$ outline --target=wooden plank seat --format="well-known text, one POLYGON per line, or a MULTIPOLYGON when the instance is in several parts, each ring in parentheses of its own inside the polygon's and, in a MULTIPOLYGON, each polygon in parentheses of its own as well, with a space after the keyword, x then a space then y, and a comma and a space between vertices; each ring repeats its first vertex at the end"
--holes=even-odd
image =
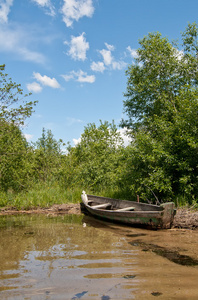
POLYGON ((90 207, 95 209, 102 208, 107 208, 107 207, 112 205, 109 203, 102 203, 104 204, 100 204, 92 206, 90 207))
POLYGON ((94 202, 93 200, 88 200, 87 204, 90 204, 94 202))
POLYGON ((117 212, 131 211, 134 211, 136 209, 133 207, 128 207, 124 208, 114 210, 117 212))

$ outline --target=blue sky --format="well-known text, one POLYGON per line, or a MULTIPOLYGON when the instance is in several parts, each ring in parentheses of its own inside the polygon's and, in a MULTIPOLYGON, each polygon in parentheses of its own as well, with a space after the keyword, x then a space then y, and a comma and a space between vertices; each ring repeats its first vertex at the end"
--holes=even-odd
POLYGON ((99 124, 99 120, 110 122, 114 120, 117 126, 123 116, 123 94, 126 90, 127 79, 125 72, 129 64, 133 64, 136 50, 139 46, 138 41, 150 32, 158 31, 171 40, 179 39, 189 22, 197 22, 198 12, 198 0, 60 0, 0 0, 0 64, 6 64, 6 71, 14 81, 21 84, 24 92, 33 92, 28 100, 38 100, 35 112, 27 122, 23 131, 29 141, 35 141, 41 136, 42 128, 51 129, 56 139, 61 139, 65 142, 69 142, 73 145, 80 137, 88 123, 94 123, 99 124))

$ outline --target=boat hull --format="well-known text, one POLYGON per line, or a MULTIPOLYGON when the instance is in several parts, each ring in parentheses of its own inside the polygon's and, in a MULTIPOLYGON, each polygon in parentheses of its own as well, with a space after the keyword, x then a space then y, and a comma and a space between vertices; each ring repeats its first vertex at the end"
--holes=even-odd
POLYGON ((88 213, 93 216, 97 218, 102 219, 113 222, 117 222, 126 224, 134 226, 143 226, 151 228, 165 228, 167 229, 171 227, 175 213, 174 203, 171 202, 160 205, 160 206, 141 203, 130 201, 113 199, 109 198, 101 197, 90 195, 82 195, 82 200, 85 208, 88 213), (133 208, 133 211, 127 211, 128 208, 133 208), (108 204, 111 204, 110 208, 107 208, 108 204))

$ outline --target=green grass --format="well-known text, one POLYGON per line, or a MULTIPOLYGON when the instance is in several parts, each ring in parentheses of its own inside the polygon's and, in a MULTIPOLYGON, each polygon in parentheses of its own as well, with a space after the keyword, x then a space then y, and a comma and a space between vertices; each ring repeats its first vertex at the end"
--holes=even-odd
MULTIPOLYGON (((1 191, 0 192, 0 207, 14 208, 19 210, 22 209, 26 210, 34 208, 48 208, 55 204, 74 203, 81 203, 81 195, 83 188, 78 186, 71 188, 67 188, 61 187, 57 182, 43 183, 43 182, 34 185, 30 190, 19 193, 15 193, 11 190, 6 193, 1 191)), ((94 194, 99 196, 103 196, 120 199, 128 199, 127 195, 124 195, 119 189, 113 188, 115 189, 104 189, 97 192, 92 191, 85 189, 87 194, 94 194)), ((188 207, 193 209, 198 210, 198 201, 192 198, 191 202, 189 203, 187 198, 186 200, 184 196, 179 196, 173 199, 177 207, 188 207)))
POLYGON ((13 207, 17 209, 25 209, 25 210, 38 207, 44 208, 48 208, 54 204, 73 203, 79 203, 81 200, 81 195, 82 189, 78 188, 74 189, 62 189, 59 185, 55 184, 47 184, 43 183, 41 184, 37 184, 33 188, 26 192, 23 192, 16 194, 9 190, 7 193, 0 192, 0 207, 13 207))

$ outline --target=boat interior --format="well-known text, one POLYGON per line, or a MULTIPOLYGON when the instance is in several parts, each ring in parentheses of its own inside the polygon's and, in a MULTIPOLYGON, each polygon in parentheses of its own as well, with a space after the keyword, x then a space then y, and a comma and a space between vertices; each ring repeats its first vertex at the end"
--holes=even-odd
POLYGON ((132 211, 160 211, 164 209, 160 206, 150 204, 135 202, 136 201, 121 200, 109 198, 102 197, 90 195, 87 195, 87 205, 94 209, 107 210, 115 211, 119 212, 132 211))
POLYGON ((88 203, 88 205, 95 209, 112 210, 120 212, 125 211, 134 211, 135 209, 135 207, 134 206, 130 206, 121 208, 117 208, 112 205, 112 203, 100 203, 102 204, 97 203, 92 200, 89 200, 88 203))

